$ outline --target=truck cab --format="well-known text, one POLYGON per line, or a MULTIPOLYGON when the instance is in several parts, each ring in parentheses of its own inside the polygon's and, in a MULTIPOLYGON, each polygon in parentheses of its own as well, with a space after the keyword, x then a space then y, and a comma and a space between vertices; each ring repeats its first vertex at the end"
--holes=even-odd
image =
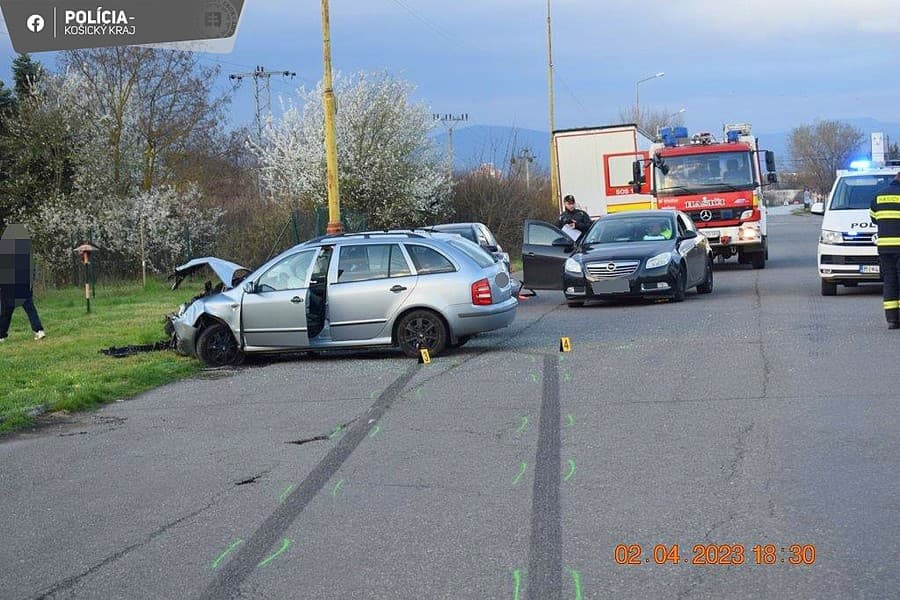
MULTIPOLYGON (((660 128, 657 141, 651 148, 651 161, 653 165, 653 191, 660 209, 668 208, 682 211, 690 216, 700 231, 708 240, 715 256, 726 259, 736 255, 740 263, 750 263, 755 268, 764 268, 768 255, 766 209, 762 200, 761 189, 765 182, 776 182, 774 155, 765 151, 766 179, 760 166, 757 138, 751 134, 751 125, 744 123, 725 125, 723 141, 716 140, 708 131, 689 135, 685 127, 660 128)), ((634 164, 634 180, 636 184, 643 181, 640 162, 634 164)))
POLYGON ((874 165, 868 161, 855 161, 849 170, 839 170, 831 191, 826 201, 813 204, 810 212, 824 216, 817 251, 818 272, 821 282, 821 295, 826 296, 836 296, 839 285, 854 287, 862 283, 876 283, 882 281, 876 244, 877 238, 877 225, 870 220, 869 213, 870 205, 878 190, 887 185, 900 170, 900 165, 884 166, 874 165))

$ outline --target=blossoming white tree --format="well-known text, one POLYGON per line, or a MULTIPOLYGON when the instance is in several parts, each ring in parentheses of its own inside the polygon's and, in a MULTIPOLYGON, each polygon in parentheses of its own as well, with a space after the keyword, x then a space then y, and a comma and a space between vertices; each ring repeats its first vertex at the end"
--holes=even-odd
MULTIPOLYGON (((449 167, 430 135, 433 124, 431 114, 425 105, 411 101, 412 86, 385 73, 359 73, 351 77, 336 76, 334 86, 338 109, 336 119, 341 208, 365 216, 367 227, 378 228, 420 225, 445 211, 450 189, 449 167)), ((322 91, 320 86, 313 90, 299 89, 296 100, 285 101, 282 117, 268 120, 261 143, 250 142, 260 164, 262 182, 271 201, 308 210, 327 205, 322 91)))

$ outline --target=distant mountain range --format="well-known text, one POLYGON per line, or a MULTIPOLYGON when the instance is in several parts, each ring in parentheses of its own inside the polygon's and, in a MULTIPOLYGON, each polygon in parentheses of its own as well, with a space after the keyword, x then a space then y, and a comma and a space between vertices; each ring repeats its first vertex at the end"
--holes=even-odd
MULTIPOLYGON (((503 172, 509 172, 511 157, 519 158, 523 151, 528 150, 534 156, 532 164, 543 170, 548 170, 549 136, 547 131, 501 126, 477 125, 453 130, 453 148, 455 169, 468 170, 489 162, 503 172)), ((883 132, 891 141, 900 143, 900 123, 886 123, 870 118, 840 119, 866 133, 866 138, 860 148, 860 157, 868 157, 870 152, 870 133, 883 132)), ((760 144, 763 149, 774 151, 781 171, 790 170, 792 166, 788 150, 789 131, 775 132, 758 131, 760 144)), ((449 149, 449 137, 446 131, 435 136, 436 141, 449 149)))

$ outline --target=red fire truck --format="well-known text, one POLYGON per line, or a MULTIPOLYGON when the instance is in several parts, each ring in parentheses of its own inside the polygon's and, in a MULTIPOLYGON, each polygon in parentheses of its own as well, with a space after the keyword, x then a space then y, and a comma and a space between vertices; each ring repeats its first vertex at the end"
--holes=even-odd
MULTIPOLYGON (((761 199, 761 189, 764 184, 759 158, 758 140, 751 132, 751 124, 728 124, 723 127, 724 140, 718 141, 707 131, 689 136, 686 127, 661 128, 650 152, 650 162, 654 165, 652 189, 660 209, 678 209, 690 215, 698 228, 707 238, 715 255, 726 259, 736 255, 741 264, 749 263, 756 269, 764 268, 767 257, 766 209, 761 199)), ((776 182, 774 155, 771 151, 764 151, 767 184, 776 182)), ((644 161, 635 161, 633 171, 635 189, 644 181, 644 161)))

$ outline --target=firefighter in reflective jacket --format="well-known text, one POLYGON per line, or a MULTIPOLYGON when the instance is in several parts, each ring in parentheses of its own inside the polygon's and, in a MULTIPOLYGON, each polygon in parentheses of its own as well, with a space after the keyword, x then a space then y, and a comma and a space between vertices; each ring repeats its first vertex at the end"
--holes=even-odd
POLYGON ((884 308, 889 329, 900 329, 900 174, 899 172, 889 184, 877 192, 871 204, 869 213, 873 222, 877 224, 878 235, 877 246, 883 280, 884 308))

